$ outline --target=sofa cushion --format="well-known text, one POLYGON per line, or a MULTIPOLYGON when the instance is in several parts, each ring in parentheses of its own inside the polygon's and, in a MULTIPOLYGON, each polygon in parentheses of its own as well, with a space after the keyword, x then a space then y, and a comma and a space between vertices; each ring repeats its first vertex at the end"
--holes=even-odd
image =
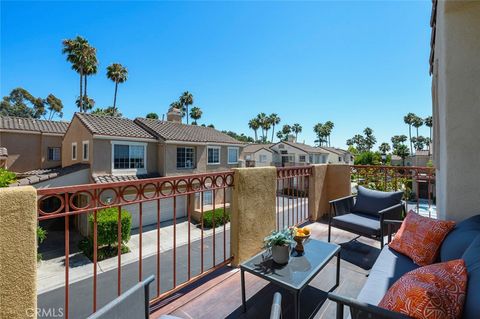
POLYGON ((462 257, 464 260, 467 267, 468 277, 467 294, 463 314, 463 318, 470 319, 479 318, 480 310, 480 236, 477 236, 465 252, 462 257))
POLYGON ((464 305, 467 286, 467 270, 463 259, 456 260, 424 266, 407 273, 392 285, 378 306, 392 311, 401 313, 417 319, 431 318, 440 319, 460 319, 462 315, 464 305))
POLYGON ((440 261, 446 261, 461 258, 474 239, 480 234, 480 215, 476 215, 465 220, 457 224, 455 228, 450 232, 444 240, 441 247, 440 254, 440 261))
POLYGON ((378 212, 384 209, 401 203, 403 192, 385 192, 374 190, 368 189, 362 186, 358 186, 358 192, 355 204, 351 211, 360 212, 366 214, 372 214, 378 216, 378 212))
POLYGON ((436 260, 443 240, 447 235, 455 226, 455 222, 451 221, 443 221, 421 216, 411 210, 407 215, 400 228, 389 245, 389 247, 409 257, 417 264, 421 266, 429 265, 436 260))
POLYGON ((406 273, 419 267, 408 257, 391 249, 385 245, 371 270, 368 278, 360 293, 357 298, 359 301, 375 305, 377 305, 386 293, 393 283, 406 273))
POLYGON ((380 223, 379 218, 371 215, 358 213, 351 213, 333 217, 332 221, 332 225, 341 228, 351 230, 354 232, 358 232, 367 235, 374 235, 379 234, 380 230, 380 223))

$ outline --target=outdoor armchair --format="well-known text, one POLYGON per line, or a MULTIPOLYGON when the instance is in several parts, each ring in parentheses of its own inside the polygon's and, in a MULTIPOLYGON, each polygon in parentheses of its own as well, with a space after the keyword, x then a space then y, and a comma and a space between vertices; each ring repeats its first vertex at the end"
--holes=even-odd
POLYGON ((384 244, 384 236, 387 235, 388 228, 384 221, 387 220, 403 220, 406 211, 405 204, 402 200, 403 192, 384 192, 369 189, 359 186, 357 195, 353 195, 337 199, 330 201, 330 209, 328 235, 329 243, 331 239, 331 228, 334 227, 354 233, 358 235, 376 239, 380 241, 382 248, 384 244))

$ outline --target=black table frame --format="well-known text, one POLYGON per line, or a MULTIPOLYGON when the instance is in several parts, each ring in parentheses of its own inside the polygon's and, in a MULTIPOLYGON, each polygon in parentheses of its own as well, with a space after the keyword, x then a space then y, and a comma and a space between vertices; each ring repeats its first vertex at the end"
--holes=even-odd
MULTIPOLYGON (((340 254, 341 248, 339 246, 337 251, 328 258, 326 258, 321 266, 318 270, 311 274, 303 286, 297 289, 293 288, 292 287, 263 274, 261 272, 253 270, 243 267, 243 264, 240 265, 241 275, 242 304, 242 309, 244 313, 247 311, 246 297, 245 290, 245 271, 246 271, 268 281, 292 292, 294 296, 294 308, 295 318, 298 319, 300 318, 300 295, 303 290, 333 258, 335 256, 337 257, 336 278, 336 284, 327 292, 332 292, 339 286, 340 282, 340 254)), ((266 252, 265 250, 262 254, 266 252)))

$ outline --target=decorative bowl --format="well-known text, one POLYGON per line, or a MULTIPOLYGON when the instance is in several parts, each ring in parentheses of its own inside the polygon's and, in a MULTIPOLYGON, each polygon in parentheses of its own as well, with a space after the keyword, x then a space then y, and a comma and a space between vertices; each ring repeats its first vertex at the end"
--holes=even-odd
POLYGON ((303 245, 304 241, 310 237, 310 235, 296 235, 295 237, 294 235, 294 239, 297 244, 294 249, 299 253, 303 253, 304 251, 304 247, 303 245))

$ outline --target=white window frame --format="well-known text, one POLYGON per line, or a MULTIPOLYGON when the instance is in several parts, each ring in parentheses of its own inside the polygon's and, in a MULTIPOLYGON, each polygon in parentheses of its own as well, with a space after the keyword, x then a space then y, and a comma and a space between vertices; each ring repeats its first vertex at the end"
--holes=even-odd
POLYGON ((47 160, 50 161, 61 161, 61 147, 50 146, 52 147, 47 147, 47 160), (58 159, 55 159, 55 152, 52 153, 52 159, 49 158, 50 149, 54 150, 58 150, 58 159))
POLYGON ((237 147, 228 147, 227 152, 227 163, 230 164, 238 164, 239 156, 240 155, 239 152, 239 148, 237 147), (236 161, 234 162, 230 162, 230 159, 229 154, 231 150, 235 150, 236 152, 236 161))
POLYGON ((89 142, 90 141, 86 140, 82 142, 82 160, 84 161, 88 161, 89 159, 89 155, 90 151, 89 146, 89 142), (85 145, 86 147, 87 152, 85 152, 85 145))
MULTIPOLYGON (((195 169, 197 165, 196 148, 191 146, 177 146, 176 150, 174 151, 176 152, 175 157, 175 164, 176 170, 184 170, 195 169), (178 150, 179 148, 190 149, 192 149, 193 159, 192 166, 190 167, 178 167, 178 150)), ((207 156, 208 158, 208 153, 207 156)))
POLYGON ((306 155, 299 155, 299 163, 306 163, 307 160, 306 155), (302 159, 303 156, 303 161, 302 159))
POLYGON ((265 154, 260 154, 259 157, 259 163, 266 163, 268 158, 269 157, 265 154), (265 160, 262 160, 263 159, 265 160))
POLYGON ((73 160, 77 160, 78 151, 77 142, 73 142, 71 145, 71 159, 73 160))
POLYGON ((208 146, 207 149, 207 165, 220 165, 221 161, 221 147, 219 146, 208 146), (210 149, 214 150, 218 150, 218 162, 209 162, 209 158, 208 153, 210 149))
POLYGON ((147 174, 147 157, 148 159, 147 150, 147 143, 138 142, 122 141, 111 141, 111 170, 112 174, 117 175, 122 175, 147 174), (130 169, 132 168, 124 169, 115 169, 114 166, 114 151, 115 145, 141 146, 143 146, 144 150, 144 168, 138 168, 130 169))

